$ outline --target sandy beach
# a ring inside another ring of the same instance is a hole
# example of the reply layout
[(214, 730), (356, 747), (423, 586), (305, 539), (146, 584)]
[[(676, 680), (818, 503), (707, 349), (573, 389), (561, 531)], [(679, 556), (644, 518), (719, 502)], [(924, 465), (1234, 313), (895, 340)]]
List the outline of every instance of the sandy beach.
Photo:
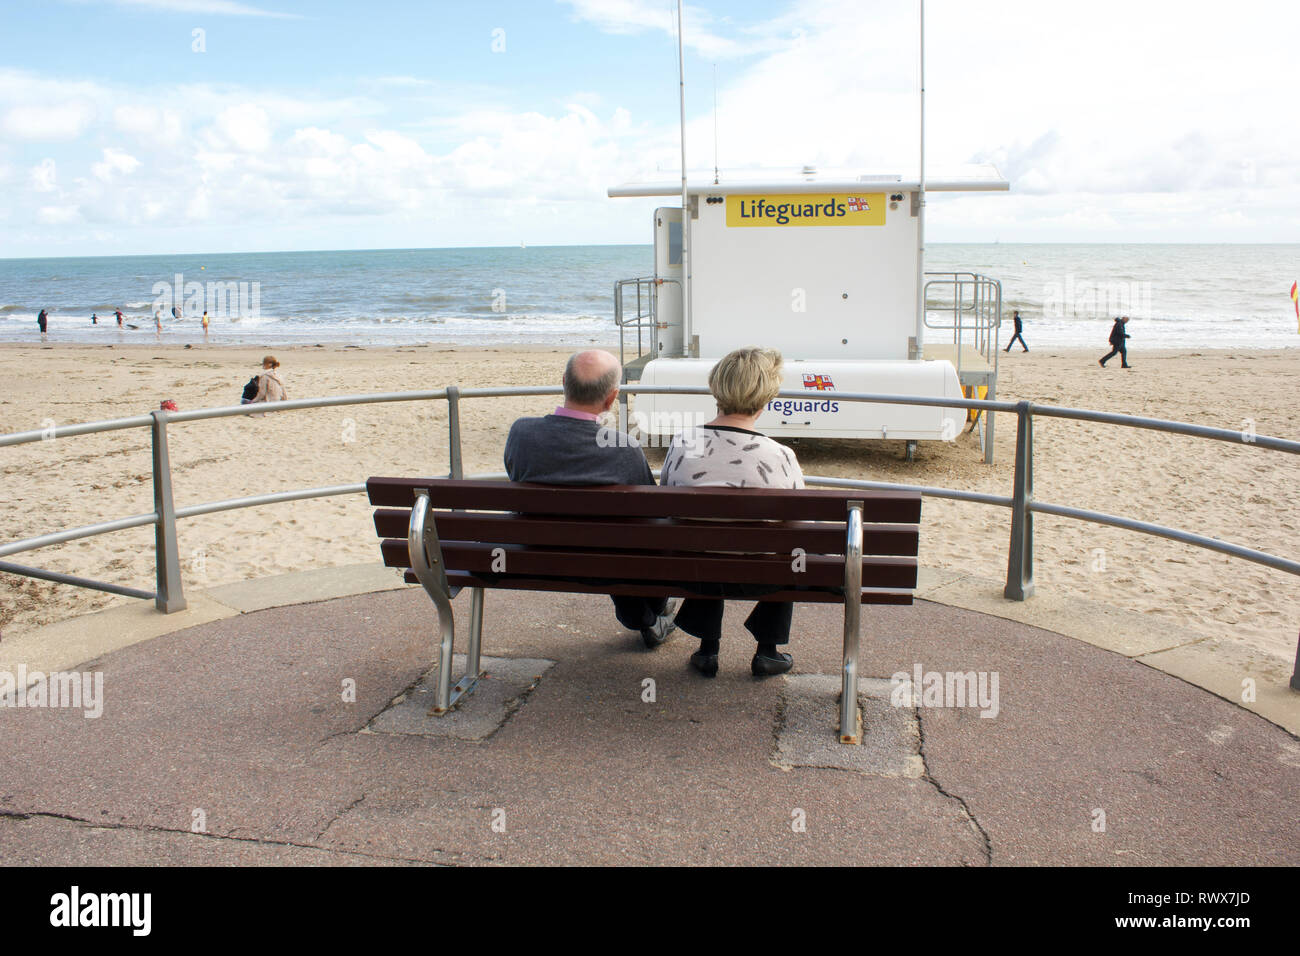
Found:
[[(1037, 498), (1190, 529), (1289, 557), (1299, 555), (1300, 461), (1281, 453), (1135, 430), (1040, 419), (1036, 428), (1035, 489)], [(1035, 574), (1040, 592), (1059, 590), (1151, 615), (1200, 635), (1228, 638), (1255, 653), (1291, 660), (1300, 626), (1300, 580), (1281, 572), (1165, 540), (1075, 521), (1037, 517)], [(312, 410), (175, 425), (169, 433), (177, 506), (267, 492), (361, 481), (372, 475), (446, 472), (446, 416), (442, 403), (406, 403)], [(999, 397), (1199, 422), (1290, 438), (1300, 437), (1300, 411), (1293, 397), (1300, 351), (1133, 351), (1131, 371), (1098, 368), (1094, 351), (1037, 349), (1003, 356)], [(235, 404), (265, 348), (122, 346), (0, 347), (0, 366), (7, 381), (0, 432), (142, 414), (169, 398), (184, 410)], [(377, 561), (378, 551), (363, 494), (267, 506), (183, 520), (178, 535), (187, 590), (291, 571)], [(0, 539), (7, 541), (152, 510), (148, 433), (136, 429), (0, 449), (5, 491), (0, 507)], [(567, 350), (553, 348), (351, 347), (334, 345), (274, 350), (292, 398), (441, 387), (557, 384)], [(923, 445), (917, 461), (906, 463), (902, 442), (801, 441), (795, 449), (806, 473), (1011, 493), (1015, 422), (1005, 415), (998, 420), (996, 465), (985, 465), (969, 432), (951, 444)], [(923, 516), (922, 564), (1000, 579), (1004, 576), (1010, 514), (1002, 508), (927, 499)], [(148, 526), (27, 553), (8, 560), (149, 589), (153, 582), (153, 529)], [(4, 637), (129, 599), (0, 574), (0, 633)], [(549, 412), (554, 399), (484, 399), (462, 404), (466, 472), (499, 472), (505, 434), (515, 416)]]

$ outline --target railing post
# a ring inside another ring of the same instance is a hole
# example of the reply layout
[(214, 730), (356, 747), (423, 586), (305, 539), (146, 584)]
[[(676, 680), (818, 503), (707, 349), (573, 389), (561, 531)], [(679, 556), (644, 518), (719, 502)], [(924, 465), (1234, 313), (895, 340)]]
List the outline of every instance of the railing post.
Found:
[(1033, 594), (1033, 514), (1027, 507), (1033, 498), (1032, 466), (1033, 462), (1032, 402), (1022, 401), (1017, 404), (1017, 439), (1009, 557), (1004, 598), (1021, 602)]
[(450, 479), (461, 479), (463, 475), (462, 448), (459, 412), (459, 386), (452, 385), (446, 389), (447, 395), (449, 422), (449, 439)]
[(151, 428), (154, 505), (157, 521), (155, 525), (156, 608), (163, 613), (171, 613), (183, 610), (188, 606), (184, 596), (180, 569), (166, 425), (167, 413), (161, 410), (151, 412), (153, 420)]
[(1300, 691), (1300, 637), (1298, 637), (1295, 666), (1294, 664), (1293, 674), (1290, 680), (1290, 686), (1293, 690)]

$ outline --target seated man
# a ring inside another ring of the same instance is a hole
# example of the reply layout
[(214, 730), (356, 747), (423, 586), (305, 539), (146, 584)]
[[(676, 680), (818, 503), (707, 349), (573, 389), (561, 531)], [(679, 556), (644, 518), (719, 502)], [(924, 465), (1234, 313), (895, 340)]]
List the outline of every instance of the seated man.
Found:
[[(589, 350), (571, 355), (563, 374), (564, 402), (553, 414), (535, 418), (521, 418), (513, 423), (506, 442), (504, 460), (508, 477), (513, 481), (561, 485), (655, 485), (655, 480), (641, 448), (626, 433), (611, 437), (598, 422), (598, 417), (611, 409), (618, 395), (621, 366), (610, 353), (600, 350)], [(674, 628), (668, 599), (613, 595), (616, 617), (623, 626), (640, 632), (647, 648), (660, 646)]]

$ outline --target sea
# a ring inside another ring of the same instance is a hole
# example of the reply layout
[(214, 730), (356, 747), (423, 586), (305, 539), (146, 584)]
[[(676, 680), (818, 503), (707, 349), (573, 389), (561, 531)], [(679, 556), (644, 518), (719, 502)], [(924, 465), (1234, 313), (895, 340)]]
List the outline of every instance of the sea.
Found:
[[(42, 308), (49, 314), (49, 341), (75, 343), (187, 343), (204, 341), (200, 318), (205, 308), (210, 314), (209, 342), (216, 344), (278, 345), (344, 343), (371, 345), (427, 344), (617, 346), (613, 300), (615, 281), (653, 273), (651, 245), (586, 245), (0, 259), (0, 342), (39, 342), (36, 316)], [(1020, 310), (1030, 347), (1103, 347), (1114, 316), (1130, 314), (1130, 348), (1283, 348), (1300, 346), (1300, 332), (1290, 289), (1300, 275), (1300, 244), (929, 244), (926, 251), (926, 272), (975, 272), (1001, 282), (1005, 343), (1013, 310)], [(163, 312), (163, 333), (156, 333), (155, 312)], [(113, 316), (119, 308), (125, 319), (120, 330)]]

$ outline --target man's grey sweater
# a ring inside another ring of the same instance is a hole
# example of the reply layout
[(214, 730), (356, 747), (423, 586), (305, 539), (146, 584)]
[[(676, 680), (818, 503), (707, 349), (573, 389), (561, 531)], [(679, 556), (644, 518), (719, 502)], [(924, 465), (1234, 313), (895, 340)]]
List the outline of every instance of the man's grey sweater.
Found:
[(621, 432), (601, 426), (597, 422), (551, 414), (536, 418), (522, 418), (513, 423), (505, 445), (504, 459), (508, 477), (513, 481), (563, 485), (655, 485), (655, 480), (643, 453), (633, 439)]

